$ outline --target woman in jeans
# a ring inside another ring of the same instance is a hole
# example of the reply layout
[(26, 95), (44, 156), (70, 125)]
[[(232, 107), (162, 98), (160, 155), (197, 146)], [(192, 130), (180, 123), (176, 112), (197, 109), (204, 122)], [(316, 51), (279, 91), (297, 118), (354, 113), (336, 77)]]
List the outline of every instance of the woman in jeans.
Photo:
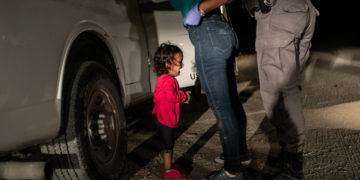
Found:
[(171, 5), (176, 9), (180, 10), (184, 16), (183, 23), (189, 33), (190, 39), (195, 48), (196, 67), (200, 80), (202, 86), (206, 93), (208, 103), (216, 117), (222, 146), (224, 155), (224, 168), (216, 173), (209, 176), (208, 179), (244, 179), (242, 172), (242, 157), (247, 154), (246, 139), (246, 116), (237, 94), (234, 70), (234, 59), (235, 61), (234, 51), (237, 46), (237, 38), (233, 30), (221, 14), (218, 7), (227, 3), (229, 0), (170, 0)]

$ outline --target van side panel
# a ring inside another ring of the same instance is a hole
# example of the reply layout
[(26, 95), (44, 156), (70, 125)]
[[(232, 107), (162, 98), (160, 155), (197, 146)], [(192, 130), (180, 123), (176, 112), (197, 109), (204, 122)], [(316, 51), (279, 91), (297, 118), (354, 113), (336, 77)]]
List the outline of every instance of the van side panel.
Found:
[[(148, 77), (147, 50), (143, 33), (139, 27), (140, 23), (129, 19), (128, 6), (134, 6), (132, 13), (136, 13), (136, 4), (131, 4), (129, 0), (103, 0), (99, 1), (93, 0), (36, 0), (32, 1), (14, 0), (3, 0), (0, 4), (0, 95), (0, 153), (44, 142), (46, 140), (50, 140), (56, 136), (60, 128), (61, 101), (60, 96), (62, 81), (63, 66), (66, 62), (66, 55), (71, 46), (71, 40), (76, 38), (75, 36), (83, 31), (98, 31), (90, 26), (83, 26), (79, 24), (94, 24), (103, 30), (102, 39), (108, 40), (107, 44), (113, 55), (118, 72), (119, 79), (126, 82), (121, 82), (124, 96), (125, 105), (133, 101), (132, 97), (142, 97), (151, 93)], [(137, 91), (128, 90), (127, 85), (138, 85)], [(128, 64), (131, 68), (122, 68)], [(130, 1), (135, 3), (138, 1)]]

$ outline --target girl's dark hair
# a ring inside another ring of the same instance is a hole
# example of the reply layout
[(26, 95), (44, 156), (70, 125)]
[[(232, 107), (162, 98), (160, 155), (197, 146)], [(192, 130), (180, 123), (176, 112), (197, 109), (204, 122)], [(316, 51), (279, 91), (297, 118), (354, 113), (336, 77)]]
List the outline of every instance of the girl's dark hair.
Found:
[(172, 64), (175, 58), (175, 54), (180, 53), (182, 54), (182, 52), (180, 48), (179, 47), (168, 42), (166, 43), (162, 43), (159, 47), (155, 53), (153, 60), (154, 64), (154, 71), (158, 76), (169, 73), (168, 72), (169, 67), (166, 67), (166, 63), (171, 64)]

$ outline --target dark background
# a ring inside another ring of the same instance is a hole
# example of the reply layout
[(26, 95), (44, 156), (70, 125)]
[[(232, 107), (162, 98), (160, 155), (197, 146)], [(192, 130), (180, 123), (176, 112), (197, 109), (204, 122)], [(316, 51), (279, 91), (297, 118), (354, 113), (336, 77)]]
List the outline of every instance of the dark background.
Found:
[[(345, 46), (360, 46), (360, 26), (358, 17), (360, 17), (359, 12), (360, 5), (359, 7), (355, 1), (327, 1), (313, 0), (312, 3), (320, 11), (320, 16), (318, 16), (315, 32), (312, 42), (314, 49), (331, 48), (337, 48)], [(243, 54), (255, 53), (255, 33), (256, 23), (255, 19), (248, 14), (247, 11), (242, 8), (241, 0), (235, 0), (227, 7), (230, 13), (230, 17), (233, 27), (237, 34), (239, 39), (239, 51)]]

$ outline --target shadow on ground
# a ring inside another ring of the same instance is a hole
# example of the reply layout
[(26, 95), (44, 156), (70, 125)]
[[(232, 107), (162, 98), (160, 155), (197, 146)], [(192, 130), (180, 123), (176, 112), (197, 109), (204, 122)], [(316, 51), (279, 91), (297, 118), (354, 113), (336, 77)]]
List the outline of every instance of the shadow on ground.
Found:
[[(127, 155), (128, 162), (127, 166), (126, 177), (131, 177), (138, 171), (142, 168), (146, 166), (150, 161), (162, 151), (162, 144), (161, 137), (156, 133), (138, 146)], [(185, 113), (181, 118), (187, 121), (182, 121), (181, 126), (175, 130), (175, 140), (190, 127), (208, 108), (208, 107), (205, 95), (201, 95), (198, 100), (193, 100), (190, 104), (182, 106), (182, 111), (191, 112), (189, 113)], [(215, 127), (210, 128), (206, 133), (202, 135), (200, 139), (193, 145), (188, 150), (182, 157), (178, 158), (177, 163), (185, 167), (187, 171), (191, 171), (192, 157), (217, 131), (217, 127), (213, 126)], [(147, 114), (147, 116), (141, 116), (146, 118), (140, 118), (137, 123), (127, 130), (134, 131), (134, 129), (143, 129), (145, 128), (155, 132), (156, 130), (156, 126), (150, 116), (152, 104), (149, 108), (143, 108), (144, 106), (141, 107), (142, 110), (138, 110), (136, 114)], [(148, 106), (151, 104), (149, 102)], [(144, 113), (139, 113), (141, 111)]]
[[(127, 154), (128, 163), (126, 171), (126, 177), (131, 177), (138, 171), (144, 167), (157, 156), (162, 152), (162, 143), (161, 138), (158, 134), (154, 134), (149, 138)], [(256, 58), (254, 54), (243, 56), (236, 58), (238, 69), (237, 81), (240, 82), (248, 82), (247, 83), (239, 94), (239, 97), (242, 102), (246, 102), (258, 88), (258, 84), (256, 66)], [(193, 98), (190, 104), (184, 104), (181, 111), (185, 112), (181, 118), (183, 119), (182, 123), (179, 128), (175, 132), (175, 137), (176, 139), (184, 133), (204, 112), (208, 110), (208, 106), (205, 94), (201, 94), (201, 88), (196, 87), (195, 91), (200, 91), (193, 94)], [(128, 132), (136, 133), (144, 129), (155, 132), (157, 127), (150, 117), (153, 104), (150, 99), (150, 101), (142, 104), (137, 107), (132, 108), (127, 114), (131, 119), (136, 119), (135, 123), (130, 122), (131, 126), (127, 128)], [(175, 163), (183, 166), (186, 172), (192, 172), (193, 157), (209, 140), (217, 131), (217, 127), (215, 123), (180, 157), (176, 161)]]

